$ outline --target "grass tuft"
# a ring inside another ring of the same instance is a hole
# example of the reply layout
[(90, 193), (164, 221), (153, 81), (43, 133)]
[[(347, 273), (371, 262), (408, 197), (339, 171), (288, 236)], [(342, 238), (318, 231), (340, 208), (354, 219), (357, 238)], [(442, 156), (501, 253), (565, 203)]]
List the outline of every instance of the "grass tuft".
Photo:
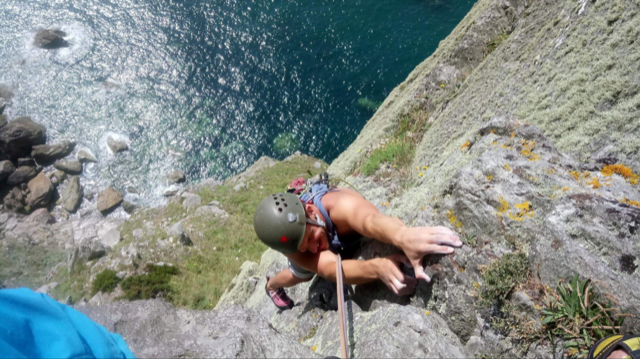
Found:
[(518, 252), (516, 253), (509, 253), (504, 255), (499, 259), (490, 264), (483, 274), (483, 283), (481, 291), (481, 297), (483, 304), (489, 305), (496, 300), (502, 301), (511, 291), (515, 287), (520, 284), (525, 282), (529, 275), (529, 268), (527, 256), (524, 253)]
[(169, 296), (173, 293), (173, 290), (169, 283), (171, 276), (179, 274), (179, 270), (172, 266), (158, 266), (151, 264), (146, 266), (147, 274), (129, 277), (122, 281), (121, 286), (125, 294), (124, 297), (129, 300), (146, 299)]
[(112, 292), (117, 286), (121, 279), (117, 276), (116, 271), (107, 269), (104, 270), (96, 276), (92, 284), (92, 295), (93, 295), (99, 292), (108, 293)]

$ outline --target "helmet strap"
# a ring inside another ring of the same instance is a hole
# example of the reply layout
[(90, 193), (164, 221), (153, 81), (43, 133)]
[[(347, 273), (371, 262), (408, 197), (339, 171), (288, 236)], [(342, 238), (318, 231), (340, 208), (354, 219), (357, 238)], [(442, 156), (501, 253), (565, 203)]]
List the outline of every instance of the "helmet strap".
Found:
[(322, 227), (323, 228), (326, 230), (326, 225), (324, 221), (322, 220), (318, 214), (316, 214), (316, 220), (310, 219), (312, 218), (307, 218), (306, 221), (307, 223)]

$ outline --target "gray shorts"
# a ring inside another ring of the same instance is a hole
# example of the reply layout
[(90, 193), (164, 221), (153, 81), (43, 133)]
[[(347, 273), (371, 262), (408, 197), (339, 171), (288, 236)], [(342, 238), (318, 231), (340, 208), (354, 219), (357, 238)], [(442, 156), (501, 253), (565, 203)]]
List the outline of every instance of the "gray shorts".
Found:
[(311, 279), (315, 274), (314, 272), (310, 271), (307, 270), (299, 266), (295, 263), (288, 259), (287, 260), (289, 269), (294, 276), (301, 279)]

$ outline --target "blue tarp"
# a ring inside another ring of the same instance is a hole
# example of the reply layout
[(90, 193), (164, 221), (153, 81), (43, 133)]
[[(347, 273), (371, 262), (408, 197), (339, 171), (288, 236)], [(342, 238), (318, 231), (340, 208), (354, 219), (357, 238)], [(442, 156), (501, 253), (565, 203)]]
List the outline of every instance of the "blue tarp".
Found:
[(44, 294), (34, 292), (26, 288), (0, 290), (0, 358), (135, 358), (120, 335), (111, 333), (78, 311), (66, 305), (57, 302)]

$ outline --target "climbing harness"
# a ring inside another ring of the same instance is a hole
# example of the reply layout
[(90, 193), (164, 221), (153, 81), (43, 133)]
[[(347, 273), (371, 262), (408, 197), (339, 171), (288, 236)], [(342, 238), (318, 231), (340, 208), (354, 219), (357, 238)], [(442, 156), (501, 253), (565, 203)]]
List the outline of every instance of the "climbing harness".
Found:
[(347, 347), (346, 326), (346, 319), (344, 309), (344, 305), (343, 276), (341, 258), (340, 254), (337, 255), (336, 270), (336, 277), (338, 301), (338, 316), (340, 323), (340, 335), (342, 358), (344, 359), (348, 359)]

